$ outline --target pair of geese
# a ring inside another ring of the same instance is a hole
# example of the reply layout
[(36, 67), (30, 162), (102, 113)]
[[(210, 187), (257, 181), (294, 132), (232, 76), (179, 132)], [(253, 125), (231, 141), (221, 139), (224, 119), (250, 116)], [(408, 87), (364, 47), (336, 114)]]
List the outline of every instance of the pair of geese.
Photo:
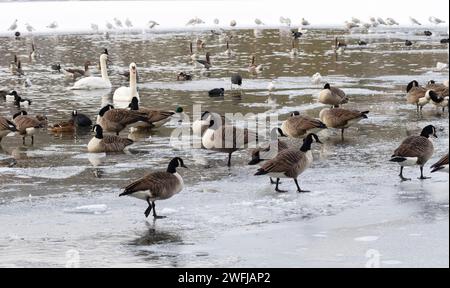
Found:
[(407, 95), (407, 103), (410, 104), (415, 105), (418, 113), (422, 113), (423, 107), (431, 102), (436, 108), (441, 108), (443, 112), (447, 106), (448, 109), (449, 103), (449, 81), (447, 80), (442, 84), (437, 83), (433, 80), (429, 81), (425, 87), (419, 85), (418, 81), (414, 80), (408, 84), (406, 89)]

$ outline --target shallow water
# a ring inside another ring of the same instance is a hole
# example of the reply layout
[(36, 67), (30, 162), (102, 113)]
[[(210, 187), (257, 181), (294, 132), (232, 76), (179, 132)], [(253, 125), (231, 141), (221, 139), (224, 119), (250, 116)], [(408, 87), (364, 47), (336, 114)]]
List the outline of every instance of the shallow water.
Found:
[[(387, 161), (399, 142), (408, 135), (419, 133), (422, 127), (432, 123), (439, 129), (434, 162), (448, 151), (448, 112), (440, 113), (430, 105), (424, 108), (423, 118), (418, 118), (414, 107), (406, 104), (404, 88), (413, 78), (423, 84), (432, 79), (441, 82), (448, 78), (448, 70), (436, 71), (437, 62), (448, 63), (448, 47), (438, 43), (446, 32), (437, 30), (431, 39), (420, 35), (421, 30), (401, 29), (393, 31), (380, 29), (368, 34), (361, 33), (345, 34), (340, 30), (312, 30), (301, 40), (299, 57), (289, 57), (290, 39), (288, 30), (232, 30), (231, 48), (237, 53), (234, 57), (220, 55), (225, 49), (225, 40), (206, 31), (199, 34), (212, 54), (213, 68), (206, 74), (194, 69), (188, 58), (188, 43), (195, 40), (199, 33), (177, 32), (150, 34), (112, 34), (108, 40), (102, 35), (35, 36), (40, 58), (32, 64), (26, 59), (32, 39), (17, 41), (0, 37), (0, 87), (14, 88), (33, 101), (28, 114), (47, 114), (50, 123), (66, 120), (74, 108), (93, 118), (103, 104), (111, 102), (111, 92), (68, 92), (72, 82), (50, 71), (50, 64), (61, 63), (63, 67), (81, 66), (86, 59), (95, 62), (102, 48), (108, 48), (112, 60), (109, 71), (114, 88), (127, 84), (127, 80), (121, 75), (132, 61), (137, 62), (140, 76), (139, 90), (143, 106), (171, 110), (181, 105), (190, 116), (193, 104), (202, 104), (203, 109), (223, 113), (230, 112), (279, 114), (282, 122), (294, 110), (316, 117), (323, 106), (314, 100), (322, 85), (311, 84), (311, 76), (318, 71), (329, 82), (344, 89), (351, 99), (347, 107), (370, 111), (369, 118), (346, 132), (346, 141), (342, 143), (336, 130), (320, 133), (323, 145), (314, 147), (315, 164), (299, 178), (301, 186), (314, 192), (302, 195), (296, 194), (293, 183), (285, 179), (282, 186), (290, 191), (286, 194), (276, 194), (266, 178), (253, 177), (256, 168), (244, 165), (249, 161), (248, 151), (235, 153), (231, 170), (225, 167), (225, 155), (196, 149), (178, 149), (168, 145), (171, 132), (177, 123), (152, 131), (150, 135), (124, 135), (139, 140), (128, 154), (91, 156), (86, 151), (86, 145), (92, 135), (87, 131), (71, 135), (55, 135), (43, 130), (36, 137), (34, 146), (23, 146), (20, 137), (8, 137), (1, 142), (0, 161), (17, 160), (15, 167), (0, 167), (0, 266), (38, 267), (66, 265), (71, 249), (78, 251), (82, 266), (142, 266), (147, 267), (224, 266), (364, 266), (349, 255), (347, 259), (335, 251), (335, 245), (322, 245), (313, 239), (329, 237), (321, 228), (331, 231), (329, 239), (337, 240), (346, 252), (362, 249), (360, 256), (363, 260), (367, 242), (376, 242), (386, 257), (393, 256), (384, 264), (394, 266), (448, 266), (448, 174), (433, 175), (433, 180), (398, 184), (398, 167)], [(144, 219), (145, 203), (131, 198), (118, 198), (122, 186), (149, 171), (166, 168), (167, 163), (173, 156), (182, 156), (191, 170), (180, 171), (187, 183), (184, 191), (172, 199), (157, 203), (159, 213), (170, 217), (153, 223)], [(418, 263), (415, 257), (420, 253), (413, 249), (389, 248), (392, 238), (378, 236), (396, 231), (392, 237), (399, 240), (408, 235), (415, 235), (413, 245), (426, 245), (430, 234), (424, 236), (423, 231), (433, 232), (437, 253)], [(228, 92), (224, 98), (209, 98), (207, 91), (213, 88), (229, 88), (229, 77), (237, 71), (244, 76), (243, 95), (235, 97)], [(368, 48), (351, 48), (341, 55), (331, 53), (335, 35), (344, 38), (351, 45), (360, 39), (369, 42)], [(292, 232), (291, 237), (278, 240), (280, 244), (266, 259), (263, 252), (254, 252), (251, 247), (269, 248), (281, 226)], [(25, 77), (19, 78), (9, 75), (8, 66), (15, 52), (23, 57)], [(251, 54), (257, 55), (257, 61), (266, 67), (260, 75), (251, 75), (246, 69)], [(366, 225), (364, 211), (372, 211), (377, 216), (369, 219), (376, 222), (350, 233), (343, 227)], [(0, 116), (10, 117), (18, 110), (13, 105), (0, 101)], [(182, 83), (175, 81), (178, 71), (192, 72), (195, 80)], [(275, 79), (276, 90), (270, 94), (266, 88), (271, 79)], [(411, 177), (418, 176), (419, 170), (409, 168), (404, 171)], [(418, 43), (411, 48), (402, 46), (406, 38)], [(22, 87), (26, 77), (34, 84), (28, 88)], [(321, 227), (328, 221), (339, 225)], [(277, 259), (289, 254), (285, 262)], [(392, 220), (396, 225), (381, 225)]]

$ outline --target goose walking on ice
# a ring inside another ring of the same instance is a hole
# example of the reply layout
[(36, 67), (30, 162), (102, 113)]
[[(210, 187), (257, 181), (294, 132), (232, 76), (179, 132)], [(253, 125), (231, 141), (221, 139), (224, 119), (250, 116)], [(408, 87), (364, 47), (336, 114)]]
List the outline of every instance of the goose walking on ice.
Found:
[(107, 89), (111, 89), (112, 86), (108, 76), (107, 67), (108, 55), (103, 53), (100, 57), (100, 65), (101, 73), (102, 77), (95, 77), (91, 76), (89, 77), (83, 78), (74, 83), (73, 88), (72, 86), (71, 90), (86, 90)]

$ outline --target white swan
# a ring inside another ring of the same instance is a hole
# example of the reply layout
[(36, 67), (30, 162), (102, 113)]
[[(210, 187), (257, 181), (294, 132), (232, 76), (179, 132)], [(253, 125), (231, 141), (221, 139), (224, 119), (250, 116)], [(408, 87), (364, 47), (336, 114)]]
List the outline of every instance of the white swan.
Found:
[(112, 86), (108, 76), (107, 70), (107, 66), (108, 55), (103, 53), (100, 57), (100, 63), (101, 73), (102, 77), (89, 77), (83, 78), (74, 83), (74, 86), (70, 89), (73, 90), (86, 90), (107, 89), (111, 89)]
[(113, 102), (119, 104), (116, 106), (124, 106), (120, 104), (124, 104), (126, 108), (130, 103), (134, 96), (135, 97), (139, 100), (139, 96), (137, 90), (137, 68), (135, 63), (131, 63), (129, 67), (130, 71), (130, 87), (127, 87), (123, 86), (115, 90), (114, 94), (113, 95)]

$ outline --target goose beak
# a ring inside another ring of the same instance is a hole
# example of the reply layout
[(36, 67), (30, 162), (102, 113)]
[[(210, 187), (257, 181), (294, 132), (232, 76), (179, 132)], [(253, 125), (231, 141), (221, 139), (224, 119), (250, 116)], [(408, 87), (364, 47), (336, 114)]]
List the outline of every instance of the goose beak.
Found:
[(439, 137), (435, 134), (433, 134), (434, 138), (438, 138)]
[(189, 170), (189, 168), (185, 165), (183, 165), (185, 164), (181, 165), (181, 167)]

